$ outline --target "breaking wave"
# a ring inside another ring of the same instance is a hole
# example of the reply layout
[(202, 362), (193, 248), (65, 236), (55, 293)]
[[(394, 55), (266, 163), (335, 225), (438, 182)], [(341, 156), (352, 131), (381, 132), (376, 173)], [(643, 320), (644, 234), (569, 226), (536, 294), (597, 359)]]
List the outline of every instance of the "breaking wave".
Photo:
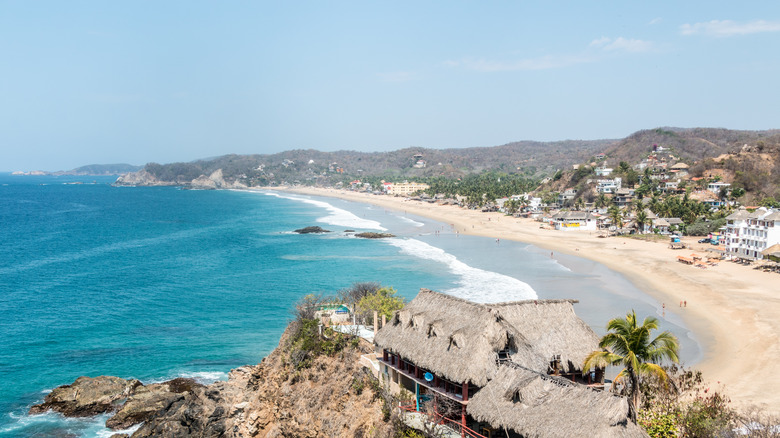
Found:
[(383, 231), (388, 230), (382, 227), (378, 221), (370, 220), (361, 218), (350, 212), (336, 207), (326, 202), (295, 196), (286, 195), (273, 192), (263, 192), (265, 195), (302, 202), (322, 208), (328, 211), (329, 215), (316, 219), (319, 221), (331, 225), (363, 229), (371, 229)]
[(385, 240), (390, 244), (397, 247), (406, 254), (424, 259), (442, 263), (457, 277), (457, 287), (443, 291), (454, 296), (476, 302), (487, 303), (493, 303), (534, 299), (538, 298), (535, 290), (528, 284), (515, 278), (505, 275), (472, 267), (459, 260), (453, 255), (441, 249), (415, 239), (401, 239), (395, 238)]

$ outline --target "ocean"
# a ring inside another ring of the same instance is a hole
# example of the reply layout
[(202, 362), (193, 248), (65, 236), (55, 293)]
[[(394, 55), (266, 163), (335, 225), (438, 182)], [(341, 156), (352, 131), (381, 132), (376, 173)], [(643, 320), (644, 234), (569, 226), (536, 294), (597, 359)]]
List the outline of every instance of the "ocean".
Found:
[[(554, 255), (528, 244), (456, 234), (449, 225), (361, 203), (268, 191), (214, 191), (182, 190), (172, 187), (112, 187), (113, 177), (27, 176), (0, 175), (0, 429), (0, 437), (107, 437), (116, 432), (103, 428), (104, 419), (66, 419), (57, 414), (26, 415), (27, 410), (53, 388), (82, 376), (113, 375), (154, 383), (183, 375), (207, 382), (226, 378), (230, 368), (257, 363), (274, 348), (292, 315), (290, 309), (299, 298), (310, 293), (332, 294), (357, 282), (374, 281), (393, 288), (409, 300), (423, 287), (482, 302), (556, 298), (579, 298), (574, 310), (600, 335), (608, 319), (635, 309), (638, 314), (661, 318), (662, 329), (673, 331), (682, 340), (682, 360), (691, 365), (702, 357), (699, 345), (677, 317), (661, 313), (661, 304), (640, 292), (625, 278), (599, 264), (581, 258)], [(388, 239), (359, 239), (344, 231), (387, 231), (399, 237)], [(298, 235), (293, 230), (316, 224), (332, 233)]]

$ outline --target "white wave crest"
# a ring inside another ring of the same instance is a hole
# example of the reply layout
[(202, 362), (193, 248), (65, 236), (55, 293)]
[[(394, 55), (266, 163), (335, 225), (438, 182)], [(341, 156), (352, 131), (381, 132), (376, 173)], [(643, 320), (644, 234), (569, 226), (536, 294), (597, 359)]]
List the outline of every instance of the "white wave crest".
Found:
[(458, 276), (458, 282), (459, 286), (445, 291), (448, 294), (472, 301), (484, 303), (493, 303), (534, 299), (539, 298), (531, 286), (524, 282), (509, 276), (472, 267), (460, 261), (453, 255), (448, 253), (441, 249), (415, 239), (400, 239), (396, 238), (385, 240), (389, 243), (401, 249), (404, 253), (424, 259), (440, 262), (446, 265), (452, 273)]
[(203, 371), (199, 372), (190, 372), (182, 373), (180, 377), (191, 378), (202, 384), (209, 384), (213, 383), (217, 381), (224, 381), (228, 380), (228, 373), (224, 372), (216, 371), (209, 372), (207, 371)]
[(403, 216), (396, 216), (398, 217), (402, 220), (411, 224), (415, 226), (416, 227), (421, 227), (425, 225), (425, 224), (411, 219)]
[(353, 228), (370, 229), (384, 231), (388, 230), (382, 227), (378, 221), (360, 218), (351, 212), (338, 208), (326, 202), (296, 196), (284, 195), (274, 192), (264, 192), (265, 195), (302, 202), (322, 208), (328, 211), (329, 215), (316, 219), (319, 221), (331, 225)]

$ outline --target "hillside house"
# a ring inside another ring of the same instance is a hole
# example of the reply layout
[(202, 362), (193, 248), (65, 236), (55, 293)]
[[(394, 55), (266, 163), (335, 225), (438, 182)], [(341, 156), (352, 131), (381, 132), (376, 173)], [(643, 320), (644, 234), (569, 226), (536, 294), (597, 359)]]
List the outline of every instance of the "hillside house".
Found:
[(615, 191), (613, 198), (613, 203), (620, 207), (625, 207), (633, 201), (635, 196), (635, 190), (628, 188), (620, 188)]
[(597, 192), (604, 194), (612, 194), (622, 187), (622, 179), (618, 177), (613, 179), (603, 179), (597, 180)]
[(721, 191), (721, 189), (730, 187), (731, 184), (723, 182), (718, 181), (714, 181), (707, 184), (707, 190), (717, 195), (719, 195)]
[(573, 189), (568, 189), (563, 192), (558, 194), (558, 198), (557, 200), (559, 205), (564, 205), (569, 201), (573, 201), (576, 196), (576, 191)]
[(603, 387), (603, 369), (583, 373), (581, 365), (588, 354), (598, 348), (598, 337), (573, 311), (574, 300), (534, 300), (492, 304), (480, 304), (421, 288), (421, 293), (376, 333), (374, 340), (381, 353), (380, 374), (386, 386), (393, 390), (406, 389), (416, 395), (410, 410), (420, 411), (426, 402), (438, 407), (435, 420), (477, 437), (490, 436), (563, 436), (558, 431), (569, 430), (576, 436), (626, 437), (645, 437), (643, 430), (628, 420), (628, 404), (626, 399), (598, 389)]
[(596, 176), (608, 176), (612, 173), (614, 169), (606, 167), (606, 161), (602, 166), (595, 168), (594, 172)]
[(735, 257), (754, 259), (763, 259), (762, 251), (780, 242), (780, 210), (768, 209), (762, 207), (751, 213), (743, 208), (726, 217), (727, 223), (725, 232), (726, 254)]

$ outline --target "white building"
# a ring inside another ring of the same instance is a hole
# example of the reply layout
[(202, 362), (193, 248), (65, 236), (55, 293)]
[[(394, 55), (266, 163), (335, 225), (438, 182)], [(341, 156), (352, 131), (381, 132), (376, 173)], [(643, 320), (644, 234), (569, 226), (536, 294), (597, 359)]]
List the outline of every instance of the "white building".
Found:
[(598, 176), (608, 176), (614, 171), (612, 170), (614, 169), (603, 166), (601, 167), (597, 167), (595, 170), (595, 174)]
[(563, 211), (553, 216), (554, 225), (556, 230), (580, 230), (595, 231), (597, 228), (597, 217), (588, 212), (582, 211)]
[(730, 183), (718, 182), (712, 182), (707, 185), (707, 190), (716, 194), (719, 194), (722, 188), (726, 188), (730, 187)]
[(599, 193), (608, 194), (616, 193), (615, 192), (622, 187), (622, 179), (618, 177), (619, 178), (597, 180), (598, 184), (597, 189)]
[(761, 252), (773, 245), (780, 243), (780, 210), (761, 208), (750, 214), (744, 207), (738, 211), (726, 217), (727, 221), (726, 232), (726, 254), (731, 256), (758, 259), (763, 259)]

